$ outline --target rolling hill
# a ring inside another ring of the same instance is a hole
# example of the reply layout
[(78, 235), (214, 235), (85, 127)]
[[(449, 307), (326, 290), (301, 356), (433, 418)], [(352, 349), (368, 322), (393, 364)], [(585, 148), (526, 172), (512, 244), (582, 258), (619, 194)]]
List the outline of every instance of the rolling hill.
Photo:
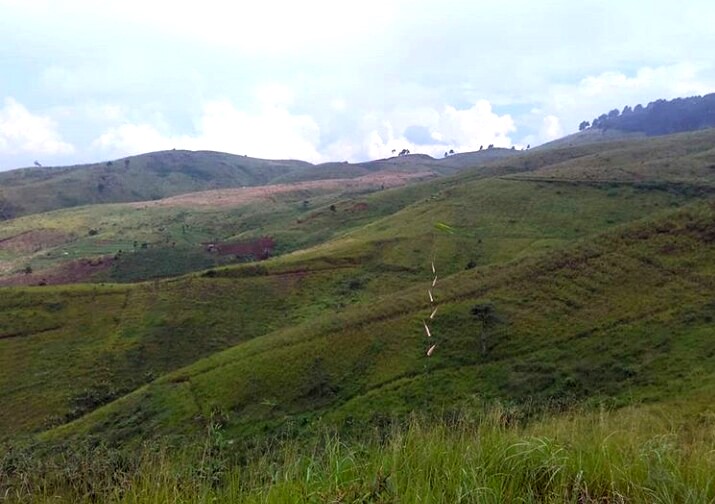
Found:
[[(518, 177), (522, 180), (600, 185), (610, 184), (625, 185), (641, 192), (652, 188), (694, 196), (706, 194), (712, 190), (712, 130), (670, 137), (588, 144), (577, 147), (539, 149), (516, 153), (495, 149), (474, 153), (460, 154), (441, 160), (411, 156), (366, 163), (372, 170), (351, 179), (329, 179), (277, 183), (265, 186), (205, 191), (138, 203), (85, 206), (27, 216), (0, 223), (0, 285), (25, 285), (69, 283), (80, 281), (131, 281), (170, 276), (222, 265), (250, 260), (263, 253), (254, 251), (258, 240), (271, 239), (268, 255), (278, 255), (314, 245), (388, 215), (425, 197), (437, 198), (443, 188), (486, 177)], [(440, 171), (416, 169), (416, 163), (440, 164)], [(412, 189), (391, 189), (408, 183)], [(476, 163), (462, 175), (458, 175), (471, 163)]]
[[(37, 276), (88, 260), (89, 274), (59, 280), (57, 285), (0, 287), (0, 437), (12, 446), (26, 440), (31, 458), (56, 447), (105, 446), (151, 458), (139, 448), (155, 442), (205, 446), (189, 456), (187, 465), (204, 467), (209, 453), (234, 453), (236, 466), (257, 471), (288, 471), (284, 462), (259, 457), (262, 447), (297, 439), (297, 450), (318, 452), (333, 441), (319, 441), (324, 429), (379, 451), (390, 445), (393, 455), (404, 450), (399, 429), (385, 442), (385, 432), (414, 414), (441, 421), (420, 436), (433, 442), (454, 414), (496, 416), (493, 434), (471, 433), (455, 446), (493, 438), (506, 452), (536, 443), (532, 437), (571, 420), (581, 428), (606, 409), (612, 416), (607, 430), (624, 419), (653, 415), (651, 405), (677, 416), (678, 445), (698, 454), (697, 474), (707, 475), (712, 464), (695, 445), (711, 446), (715, 367), (715, 129), (675, 135), (549, 146), (524, 152), (467, 153), (440, 160), (409, 156), (358, 165), (333, 164), (326, 167), (336, 178), (317, 178), (320, 166), (298, 165), (274, 176), (268, 186), (191, 191), (150, 201), (95, 204), (26, 215), (0, 223), (0, 261), (10, 265), (4, 279), (23, 278), (34, 284)], [(550, 456), (531, 471), (529, 459), (520, 464), (529, 491), (555, 495), (539, 475), (543, 467), (561, 467), (571, 485), (576, 473)], [(591, 439), (589, 458), (608, 444), (609, 431), (573, 430), (563, 451)], [(632, 494), (596, 478), (597, 470), (582, 476), (591, 495)], [(632, 438), (652, 444), (659, 434), (641, 425)], [(714, 487), (699, 475), (694, 496), (710, 496)], [(0, 470), (18, 458), (0, 449)], [(224, 469), (212, 484), (226, 489)], [(350, 456), (359, 461), (366, 451), (358, 447)], [(647, 490), (655, 483), (641, 475)]]
[(249, 187), (280, 183), (343, 178), (355, 178), (377, 172), (402, 173), (449, 174), (474, 164), (513, 155), (514, 152), (504, 149), (492, 149), (481, 153), (440, 160), (421, 155), (412, 155), (364, 163), (328, 163), (317, 165), (295, 160), (267, 160), (210, 151), (162, 151), (98, 163), (66, 167), (48, 167), (19, 169), (0, 173), (0, 220), (65, 208), (93, 204), (146, 201), (192, 192), (216, 189)]
[[(224, 349), (242, 354), (251, 345), (273, 345), (287, 334), (326, 331), (320, 324), (341, 312), (361, 326), (360, 318), (382, 306), (409, 304), (422, 311), (424, 288), (409, 296), (410, 289), (425, 282), (426, 266), (433, 255), (440, 275), (457, 275), (450, 281), (468, 293), (474, 289), (467, 280), (477, 274), (527, 278), (524, 268), (542, 269), (551, 262), (567, 261), (568, 248), (584, 241), (604, 256), (609, 239), (620, 246), (617, 232), (608, 229), (634, 226), (643, 218), (682, 219), (676, 207), (692, 208), (707, 236), (707, 204), (713, 179), (709, 168), (713, 132), (567, 150), (536, 151), (428, 182), (361, 195), (329, 195), (312, 219), (296, 220), (296, 199), (288, 199), (283, 214), (272, 204), (244, 214), (256, 227), (234, 237), (245, 238), (270, 234), (279, 244), (300, 233), (304, 241), (294, 240), (284, 253), (267, 261), (217, 269), (183, 278), (128, 286), (81, 286), (4, 290), (0, 303), (3, 316), (3, 398), (10, 407), (0, 420), (4, 434), (32, 431), (73, 419), (158, 379), (162, 383), (165, 375)], [(350, 339), (350, 354), (337, 364), (324, 357), (327, 377), (342, 367), (347, 381), (367, 379), (359, 366), (387, 366), (397, 372), (412, 373), (419, 351), (401, 355), (390, 341), (369, 343), (393, 349), (373, 356)], [(120, 226), (146, 228), (141, 221), (133, 223), (133, 215), (151, 215), (150, 208), (134, 209), (108, 205), (14, 219), (31, 230), (40, 222), (76, 222), (82, 214), (103, 215)], [(377, 333), (410, 338), (417, 336), (407, 328), (414, 312), (397, 319), (399, 330), (381, 326)], [(617, 293), (605, 293), (606, 286), (624, 287), (616, 278), (624, 272), (608, 269), (602, 286), (593, 287), (597, 295), (612, 299)], [(166, 260), (166, 250), (159, 248), (155, 260), (142, 248), (127, 255), (152, 266)], [(157, 224), (176, 218), (177, 207), (188, 218), (186, 207), (156, 205)], [(225, 208), (206, 212), (205, 222), (226, 223)], [(658, 234), (644, 261), (655, 261), (661, 242)], [(570, 291), (561, 295), (565, 302), (580, 306), (596, 301), (578, 301)], [(696, 237), (673, 238), (673, 250), (680, 250), (679, 239), (698, 245)], [(354, 387), (333, 400), (357, 400)], [(328, 332), (318, 340), (323, 345), (342, 335)], [(642, 267), (628, 259), (634, 278), (643, 274)], [(257, 388), (257, 401), (271, 400), (271, 393)], [(706, 239), (692, 251), (707, 254), (710, 249)], [(682, 260), (704, 266), (706, 257), (687, 257)], [(372, 396), (374, 383), (368, 381), (360, 395)], [(309, 399), (305, 411), (289, 406), (290, 414), (314, 411)], [(295, 368), (313, 364), (303, 352)], [(284, 362), (287, 356), (275, 357), (267, 351), (269, 361)], [(481, 296), (454, 294), (468, 299), (477, 304)], [(510, 397), (517, 399), (533, 392), (522, 390)], [(212, 235), (197, 233), (194, 244)], [(440, 232), (434, 225), (446, 224), (449, 232)], [(467, 359), (473, 366), (481, 357), (475, 355)], [(454, 325), (470, 327), (468, 318)], [(710, 287), (705, 273), (700, 285)], [(584, 314), (577, 310), (572, 325)], [(27, 412), (20, 422), (16, 411)], [(663, 289), (674, 293), (676, 284)], [(348, 211), (359, 204), (363, 211)], [(531, 318), (534, 305), (525, 310)]]

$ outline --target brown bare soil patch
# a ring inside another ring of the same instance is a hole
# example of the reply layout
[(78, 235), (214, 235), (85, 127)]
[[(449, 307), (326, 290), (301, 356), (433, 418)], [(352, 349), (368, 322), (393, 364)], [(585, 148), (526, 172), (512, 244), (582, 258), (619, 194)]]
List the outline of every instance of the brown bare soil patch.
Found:
[(350, 212), (355, 212), (366, 211), (368, 208), (368, 204), (364, 202), (360, 202), (355, 204), (351, 207), (346, 210)]
[(89, 280), (94, 275), (110, 268), (114, 260), (113, 256), (105, 256), (88, 259), (81, 259), (65, 263), (56, 267), (34, 272), (30, 274), (18, 274), (0, 279), (0, 286), (54, 285), (65, 284), (78, 283)]
[(234, 255), (239, 258), (262, 260), (266, 259), (271, 256), (276, 242), (270, 237), (262, 237), (254, 240), (235, 242), (211, 242), (203, 243), (205, 250), (220, 255)]
[(271, 201), (276, 195), (283, 194), (296, 193), (307, 190), (323, 190), (327, 191), (377, 189), (401, 186), (410, 182), (435, 176), (434, 172), (409, 173), (389, 172), (385, 171), (373, 173), (355, 178), (331, 179), (251, 187), (212, 190), (190, 193), (152, 201), (132, 203), (127, 204), (136, 208), (169, 207), (224, 207), (237, 206), (254, 201), (265, 200)]
[(63, 244), (70, 240), (70, 236), (65, 233), (54, 230), (31, 230), (12, 236), (0, 239), (0, 250), (3, 250), (20, 254), (37, 252), (41, 250), (54, 247)]

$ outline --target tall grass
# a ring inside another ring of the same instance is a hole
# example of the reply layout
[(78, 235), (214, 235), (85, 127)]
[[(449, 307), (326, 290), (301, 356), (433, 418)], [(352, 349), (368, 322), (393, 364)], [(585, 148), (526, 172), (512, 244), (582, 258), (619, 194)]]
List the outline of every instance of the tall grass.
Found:
[(20, 451), (6, 451), (0, 459), (0, 500), (36, 502), (268, 502), (546, 502), (600, 503), (607, 502), (690, 503), (715, 502), (715, 433), (711, 418), (685, 424), (645, 408), (612, 412), (570, 413), (547, 418), (529, 425), (512, 425), (510, 411), (496, 406), (478, 417), (468, 414), (438, 422), (416, 417), (383, 433), (376, 429), (354, 439), (326, 432), (309, 440), (282, 439), (248, 451), (226, 439), (218, 426), (211, 427), (203, 443), (179, 449), (147, 446), (133, 457), (101, 446), (36, 458)]

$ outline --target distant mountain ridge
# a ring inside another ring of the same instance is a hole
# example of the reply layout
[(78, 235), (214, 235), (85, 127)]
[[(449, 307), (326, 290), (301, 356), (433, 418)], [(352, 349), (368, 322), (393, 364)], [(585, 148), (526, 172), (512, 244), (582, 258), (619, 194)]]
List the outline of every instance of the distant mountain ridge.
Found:
[(316, 165), (299, 160), (269, 160), (218, 152), (174, 150), (149, 153), (98, 163), (65, 167), (39, 167), (18, 169), (0, 173), (0, 220), (64, 208), (91, 204), (148, 201), (186, 193), (216, 189), (341, 178), (354, 178), (379, 171), (397, 171), (432, 172), (443, 175), (451, 174), (474, 165), (514, 154), (508, 149), (490, 149), (483, 152), (438, 159), (416, 154), (361, 163), (334, 162)]

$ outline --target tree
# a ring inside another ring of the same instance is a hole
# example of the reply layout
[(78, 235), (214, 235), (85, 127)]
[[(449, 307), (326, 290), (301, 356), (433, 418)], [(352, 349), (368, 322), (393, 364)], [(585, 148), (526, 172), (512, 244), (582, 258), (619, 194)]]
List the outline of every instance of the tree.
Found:
[(455, 154), (455, 152), (452, 148), (451, 150), (450, 148), (449, 153), (451, 155)]
[(621, 113), (621, 115), (624, 115), (629, 114), (633, 112), (633, 110), (630, 106), (626, 105)]
[(611, 119), (619, 117), (620, 113), (621, 112), (617, 109), (612, 109), (608, 114), (608, 118)]
[(489, 144), (487, 148), (488, 150), (494, 148), (494, 144)]
[(500, 319), (497, 315), (494, 306), (491, 302), (486, 302), (474, 306), (471, 311), (472, 314), (479, 323), (481, 327), (480, 334), (480, 347), (482, 355), (486, 355), (487, 347), (487, 331), (500, 321)]
[(582, 131), (588, 128), (589, 128), (590, 125), (589, 121), (582, 121), (579, 125), (579, 131)]
[(480, 151), (484, 150), (483, 149), (483, 145), (480, 145), (479, 150)]
[(409, 153), (411, 152), (407, 149), (405, 148), (400, 151), (398, 155), (399, 156), (403, 156), (411, 154)]
[(608, 118), (607, 114), (602, 114), (596, 118), (592, 121), (592, 127), (602, 129), (606, 126), (606, 122)]
[(331, 204), (329, 208), (332, 212), (336, 212), (336, 208), (334, 204)]
[(32, 274), (33, 271), (32, 267), (28, 265), (24, 269), (24, 274), (27, 275)]

